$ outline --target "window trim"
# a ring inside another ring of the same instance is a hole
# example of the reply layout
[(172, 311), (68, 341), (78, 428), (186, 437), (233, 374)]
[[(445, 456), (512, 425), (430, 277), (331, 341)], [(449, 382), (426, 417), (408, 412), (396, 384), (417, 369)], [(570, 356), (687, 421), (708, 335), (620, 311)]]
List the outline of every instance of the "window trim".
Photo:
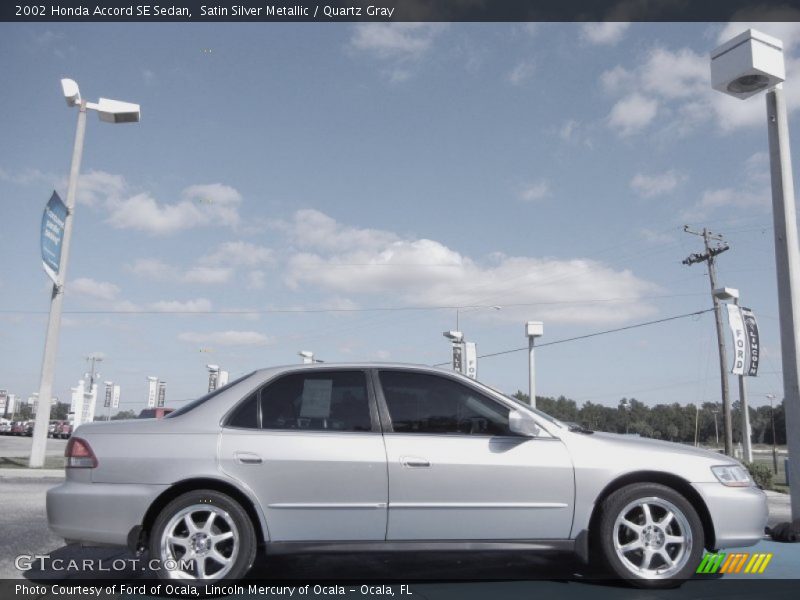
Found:
[(429, 432), (395, 432), (380, 378), (380, 372), (407, 373), (443, 378), (466, 387), (481, 397), (510, 411), (515, 410), (515, 408), (488, 395), (482, 390), (444, 372), (440, 373), (427, 370), (410, 368), (404, 369), (388, 367), (372, 369), (381, 422), (384, 426), (383, 433), (387, 434), (425, 436), (434, 436), (448, 438), (458, 437), (463, 438), (486, 439), (548, 439), (538, 437), (534, 438), (513, 433), (502, 435), (451, 433)]
[[(239, 431), (262, 432), (278, 432), (310, 434), (367, 434), (382, 433), (381, 426), (375, 394), (375, 388), (373, 384), (370, 369), (360, 368), (344, 368), (330, 367), (328, 368), (316, 368), (312, 370), (307, 368), (298, 368), (281, 371), (261, 383), (249, 392), (245, 397), (240, 399), (224, 416), (222, 420), (222, 428)], [(285, 377), (297, 375), (317, 375), (331, 372), (335, 373), (354, 372), (364, 374), (371, 427), (369, 431), (308, 430), (285, 429), (275, 428), (264, 428), (263, 423), (261, 401), (261, 391)], [(256, 394), (258, 428), (233, 426), (228, 423), (240, 406), (247, 402), (253, 394)]]

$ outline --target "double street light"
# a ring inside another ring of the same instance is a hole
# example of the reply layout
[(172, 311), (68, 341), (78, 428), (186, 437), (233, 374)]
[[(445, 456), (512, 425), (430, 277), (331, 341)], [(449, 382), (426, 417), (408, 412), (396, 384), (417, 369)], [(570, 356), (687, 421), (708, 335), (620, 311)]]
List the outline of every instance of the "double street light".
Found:
[(711, 52), (711, 82), (714, 89), (743, 100), (762, 91), (766, 91), (767, 125), (768, 129), (777, 278), (784, 392), (789, 463), (787, 478), (794, 487), (791, 494), (792, 519), (800, 518), (800, 394), (800, 363), (798, 359), (798, 340), (800, 336), (800, 324), (795, 313), (800, 301), (800, 262), (787, 113), (782, 83), (785, 79), (785, 71), (782, 41), (750, 28)]
[(72, 79), (62, 79), (61, 84), (64, 97), (68, 106), (78, 108), (78, 116), (66, 200), (66, 212), (58, 274), (58, 283), (53, 284), (39, 391), (39, 397), (48, 399), (48, 402), (42, 402), (35, 421), (29, 467), (40, 468), (44, 463), (50, 413), (50, 407), (60, 327), (66, 275), (73, 224), (77, 187), (84, 142), (87, 109), (96, 111), (101, 121), (112, 123), (131, 123), (140, 121), (140, 108), (138, 104), (100, 98), (96, 104), (82, 100), (78, 84)]

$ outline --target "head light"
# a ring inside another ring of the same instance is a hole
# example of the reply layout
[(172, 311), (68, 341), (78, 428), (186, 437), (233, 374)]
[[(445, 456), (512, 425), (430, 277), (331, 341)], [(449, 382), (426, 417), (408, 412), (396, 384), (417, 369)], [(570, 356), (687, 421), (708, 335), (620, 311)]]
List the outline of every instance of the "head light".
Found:
[(723, 465), (710, 467), (716, 478), (724, 485), (732, 487), (748, 487), (754, 484), (746, 468), (740, 465)]

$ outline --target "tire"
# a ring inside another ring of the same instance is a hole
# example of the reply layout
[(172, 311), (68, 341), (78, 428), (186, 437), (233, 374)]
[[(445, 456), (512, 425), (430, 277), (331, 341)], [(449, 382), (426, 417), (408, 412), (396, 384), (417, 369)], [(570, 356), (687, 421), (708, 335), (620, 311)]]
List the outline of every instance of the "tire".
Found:
[(689, 501), (674, 489), (656, 483), (638, 483), (625, 486), (611, 494), (602, 504), (598, 528), (594, 542), (604, 562), (616, 576), (638, 587), (649, 588), (676, 587), (693, 576), (704, 550), (704, 534), (702, 524), (697, 512)]
[(255, 559), (257, 542), (253, 524), (244, 509), (231, 497), (213, 490), (196, 490), (181, 495), (165, 506), (156, 518), (149, 536), (149, 548), (150, 558), (160, 561), (160, 569), (156, 573), (159, 578), (167, 580), (181, 580), (186, 583), (241, 579), (250, 569)]

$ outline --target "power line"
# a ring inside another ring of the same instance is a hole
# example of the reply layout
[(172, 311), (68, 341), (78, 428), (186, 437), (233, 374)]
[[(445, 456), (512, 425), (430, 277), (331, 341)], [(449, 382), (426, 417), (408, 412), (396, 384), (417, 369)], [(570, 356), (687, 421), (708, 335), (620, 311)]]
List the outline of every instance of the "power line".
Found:
[[(128, 314), (135, 315), (177, 314), (190, 315), (194, 314), (203, 315), (229, 315), (331, 313), (389, 312), (492, 308), (496, 305), (479, 305), (444, 305), (422, 306), (387, 307), (345, 308), (282, 308), (268, 309), (170, 310), (144, 309), (104, 309), (82, 310), (65, 310), (62, 314), (91, 315), (115, 314), (122, 315)], [(502, 307), (531, 307), (553, 305), (573, 305), (621, 302), (673, 298), (703, 295), (695, 292), (685, 294), (674, 294), (590, 299), (586, 300), (557, 300), (529, 303), (504, 303)], [(0, 314), (47, 314), (47, 311), (32, 310), (1, 309)]]
[[(698, 316), (712, 311), (715, 309), (705, 309), (702, 310), (669, 317), (635, 324), (618, 328), (610, 329), (553, 341), (541, 344), (537, 344), (537, 349), (548, 346), (585, 339), (598, 336), (642, 327), (694, 316)], [(496, 352), (478, 356), (478, 358), (485, 358), (509, 354), (517, 352), (530, 350), (528, 346)], [(450, 364), (448, 361), (443, 363), (438, 363), (432, 366), (442, 366)]]

